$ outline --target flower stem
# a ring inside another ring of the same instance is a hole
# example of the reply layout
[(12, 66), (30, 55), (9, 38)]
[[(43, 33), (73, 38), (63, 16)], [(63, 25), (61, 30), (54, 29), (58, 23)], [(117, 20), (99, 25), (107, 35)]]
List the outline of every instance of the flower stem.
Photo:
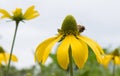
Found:
[(113, 76), (115, 76), (115, 63), (113, 63)]
[(19, 21), (16, 21), (16, 25), (14, 35), (11, 48), (9, 60), (6, 73), (6, 76), (8, 76), (9, 71), (10, 67), (10, 66), (12, 55), (13, 50), (16, 37), (18, 27)]
[(72, 54), (71, 45), (69, 48), (69, 59), (70, 65), (69, 66), (70, 72), (70, 76), (73, 76), (73, 67), (72, 58)]

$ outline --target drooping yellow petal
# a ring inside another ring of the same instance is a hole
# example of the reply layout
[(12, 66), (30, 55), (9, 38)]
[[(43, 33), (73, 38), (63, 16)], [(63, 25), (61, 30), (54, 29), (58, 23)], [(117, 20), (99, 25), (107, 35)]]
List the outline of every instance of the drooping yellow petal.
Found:
[(93, 51), (94, 52), (99, 63), (102, 63), (102, 56), (104, 53), (101, 47), (94, 41), (87, 37), (83, 36), (79, 36), (77, 37), (83, 41), (89, 45), (87, 46), (91, 46), (90, 47)]
[(42, 62), (44, 65), (44, 63), (46, 60), (51, 50), (53, 45), (58, 41), (60, 40), (61, 36), (57, 36), (59, 37), (54, 37), (47, 39), (44, 41), (39, 45), (38, 46), (35, 53), (35, 58), (36, 58), (38, 62)]
[(63, 38), (63, 40), (59, 46), (58, 45), (57, 53), (57, 57), (58, 63), (63, 69), (67, 69), (69, 62), (69, 58), (68, 51), (70, 43), (70, 39), (67, 35), (64, 40)]
[(88, 57), (88, 48), (87, 44), (82, 41), (77, 39), (72, 35), (70, 36), (69, 37), (71, 41), (70, 44), (71, 45), (73, 58), (76, 64), (79, 68), (82, 68), (84, 65)]
[[(18, 60), (16, 56), (14, 55), (12, 55), (11, 59), (13, 62), (17, 62)], [(10, 54), (6, 53), (5, 55), (6, 55), (7, 60), (9, 60)]]
[[(10, 54), (6, 53), (3, 55), (4, 59), (3, 62), (5, 62), (7, 64), (9, 60)], [(12, 55), (11, 60), (11, 61), (16, 62), (18, 61), (17, 57), (14, 55)]]
[(3, 53), (0, 53), (0, 64), (2, 64), (3, 59), (4, 61), (3, 54)]
[(59, 36), (51, 42), (45, 49), (45, 50), (42, 60), (43, 65), (44, 64), (49, 54), (52, 49), (53, 45), (60, 40), (62, 36)]
[(47, 39), (38, 45), (38, 46), (35, 53), (35, 58), (39, 61), (37, 62), (41, 62), (42, 58), (43, 57), (45, 48), (54, 40), (55, 40), (55, 37), (53, 37), (48, 39)]
[(6, 10), (2, 9), (0, 9), (0, 13), (3, 14), (1, 18), (11, 18), (11, 16)]
[(3, 57), (0, 53), (0, 64), (1, 66), (3, 59)]
[[(0, 62), (5, 62), (7, 64), (9, 60), (10, 54), (6, 53), (1, 53), (0, 56)], [(18, 61), (17, 57), (14, 55), (12, 55), (11, 61), (16, 62)]]
[(23, 16), (26, 20), (29, 20), (34, 18), (38, 16), (39, 16), (39, 15), (38, 11), (34, 10), (35, 6), (32, 6), (28, 8)]
[(116, 64), (120, 64), (120, 56), (114, 56), (114, 63)]
[(113, 56), (111, 55), (104, 55), (103, 58), (103, 63), (101, 63), (105, 66), (103, 67), (107, 67), (110, 62), (111, 61), (112, 61)]

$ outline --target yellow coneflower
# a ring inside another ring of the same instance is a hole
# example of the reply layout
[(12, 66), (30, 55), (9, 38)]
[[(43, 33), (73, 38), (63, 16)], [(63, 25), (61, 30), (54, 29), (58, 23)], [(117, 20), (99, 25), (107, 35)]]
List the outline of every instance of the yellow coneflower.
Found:
[(12, 15), (5, 10), (4, 9), (0, 9), (0, 13), (3, 14), (0, 18), (8, 18), (16, 22), (16, 26), (14, 35), (11, 48), (10, 57), (8, 65), (7, 74), (8, 76), (8, 73), (9, 69), (12, 56), (12, 53), (13, 49), (16, 36), (19, 23), (22, 21), (26, 20), (30, 20), (37, 17), (38, 15), (39, 17), (39, 15), (38, 11), (34, 10), (35, 6), (33, 5), (34, 6), (30, 6), (23, 15), (22, 10), (21, 8), (16, 8), (16, 9), (12, 11)]
[(0, 9), (0, 13), (4, 15), (1, 16), (1, 18), (7, 18), (11, 19), (15, 21), (19, 21), (28, 20), (32, 19), (38, 16), (39, 16), (39, 15), (38, 11), (34, 10), (35, 6), (30, 6), (23, 15), (22, 10), (21, 8), (17, 8), (13, 11), (12, 12), (13, 15), (12, 15), (5, 10), (4, 9)]
[(103, 64), (106, 68), (108, 66), (111, 61), (113, 61), (114, 64), (119, 65), (120, 65), (120, 52), (118, 48), (116, 49), (111, 53), (107, 55), (106, 54), (103, 58)]
[(83, 36), (80, 34), (85, 28), (83, 26), (79, 26), (78, 28), (76, 21), (73, 16), (69, 15), (64, 19), (61, 29), (58, 30), (58, 35), (54, 37), (49, 38), (44, 41), (38, 45), (37, 50), (36, 48), (35, 56), (38, 62), (42, 62), (42, 64), (44, 64), (49, 55), (51, 50), (52, 50), (52, 48), (55, 44), (55, 43), (59, 42), (60, 43), (57, 47), (57, 60), (59, 64), (63, 69), (67, 69), (68, 67), (69, 62), (70, 64), (69, 55), (69, 48), (71, 48), (71, 53), (74, 61), (76, 65), (80, 68), (82, 68), (83, 67), (85, 63), (88, 58), (88, 46), (92, 49), (95, 54), (98, 61), (99, 62), (101, 63), (102, 62), (102, 58), (101, 55), (104, 54), (103, 50), (101, 48), (96, 42), (85, 36)]
[(103, 67), (107, 67), (112, 60), (113, 63), (113, 75), (111, 76), (115, 76), (115, 73), (116, 67), (114, 66), (119, 65), (120, 65), (120, 49), (118, 48), (116, 48), (113, 52), (107, 55), (104, 55), (103, 59), (103, 63), (101, 63), (105, 66)]
[[(10, 56), (10, 54), (4, 51), (4, 50), (0, 45), (0, 63), (1, 65), (4, 61), (5, 64), (7, 64)], [(14, 55), (13, 54), (11, 59), (13, 62), (17, 62), (18, 60), (16, 56)]]

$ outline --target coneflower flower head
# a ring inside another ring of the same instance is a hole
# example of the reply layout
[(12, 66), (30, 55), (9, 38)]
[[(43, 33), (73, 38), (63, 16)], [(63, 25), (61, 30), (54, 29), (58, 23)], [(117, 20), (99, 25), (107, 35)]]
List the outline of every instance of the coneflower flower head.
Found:
[(7, 18), (12, 19), (12, 20), (17, 22), (25, 20), (28, 20), (38, 17), (36, 16), (40, 16), (39, 15), (38, 11), (34, 10), (35, 6), (33, 6), (35, 5), (31, 6), (27, 9), (25, 13), (22, 13), (22, 9), (20, 8), (16, 8), (16, 9), (12, 11), (12, 15), (5, 10), (4, 9), (0, 9), (0, 13), (4, 15), (1, 16), (1, 18)]
[(120, 48), (116, 48), (114, 51), (109, 54), (106, 54), (103, 58), (103, 64), (106, 68), (108, 66), (111, 61), (115, 64), (120, 65)]
[(83, 67), (85, 63), (88, 58), (88, 46), (92, 49), (95, 54), (97, 59), (99, 63), (102, 63), (102, 56), (104, 53), (102, 49), (96, 42), (85, 36), (82, 36), (80, 33), (84, 31), (85, 27), (78, 25), (77, 24), (75, 19), (72, 15), (68, 15), (68, 17), (67, 15), (63, 21), (61, 28), (62, 29), (58, 29), (58, 33), (57, 36), (53, 37), (47, 39), (41, 43), (40, 43), (36, 49), (35, 56), (38, 62), (42, 62), (42, 64), (44, 64), (47, 58), (50, 53), (50, 52), (52, 49), (52, 47), (56, 44), (54, 43), (60, 42), (60, 43), (57, 47), (56, 51), (58, 64), (64, 69), (67, 69), (68, 68), (69, 60), (69, 56), (68, 51), (69, 53), (69, 49), (71, 46), (72, 57), (76, 65), (80, 68), (82, 68)]
[(77, 35), (79, 33), (78, 30), (76, 21), (73, 16), (69, 15), (67, 16), (66, 17), (63, 22), (62, 25), (61, 30), (62, 34), (66, 35), (70, 34)]

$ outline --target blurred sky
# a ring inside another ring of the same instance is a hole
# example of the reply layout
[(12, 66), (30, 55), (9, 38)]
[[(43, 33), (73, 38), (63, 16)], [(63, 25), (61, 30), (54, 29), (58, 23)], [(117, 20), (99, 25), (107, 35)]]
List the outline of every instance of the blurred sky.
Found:
[[(77, 23), (85, 26), (86, 28), (86, 30), (81, 34), (87, 36), (98, 42), (102, 47), (109, 48), (113, 48), (113, 49), (119, 46), (120, 44), (120, 33), (119, 35), (120, 29), (120, 8), (119, 10), (120, 4), (120, 0), (0, 0), (0, 8), (2, 8), (7, 10), (10, 12), (16, 8), (17, 7), (23, 8), (23, 13), (29, 6), (34, 5), (35, 5), (35, 9), (39, 11), (40, 12), (40, 16), (34, 19), (29, 21), (25, 21), (25, 23), (20, 23), (13, 52), (13, 54), (17, 55), (19, 60), (19, 62), (13, 64), (19, 68), (25, 68), (35, 64), (34, 60), (34, 56), (33, 56), (35, 49), (40, 42), (47, 38), (55, 35), (56, 33), (57, 35), (57, 29), (61, 27), (62, 22), (66, 15), (70, 14), (74, 16), (76, 19)], [(12, 42), (13, 35), (15, 27), (15, 23), (11, 21), (0, 19), (0, 46), (1, 46), (8, 52), (10, 52), (10, 50)]]

